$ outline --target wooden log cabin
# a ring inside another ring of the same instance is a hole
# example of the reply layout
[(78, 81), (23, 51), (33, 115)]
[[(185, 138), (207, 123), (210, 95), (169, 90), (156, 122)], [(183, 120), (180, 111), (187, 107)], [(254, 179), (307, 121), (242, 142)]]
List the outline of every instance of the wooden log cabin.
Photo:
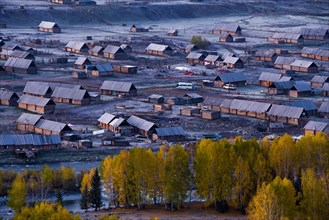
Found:
[(300, 121), (303, 113), (303, 108), (297, 107), (288, 106), (282, 105), (272, 104), (272, 105), (268, 112), (267, 113), (268, 119), (272, 121), (286, 123), (284, 124), (298, 125), (296, 126), (300, 125)]
[(164, 127), (160, 128), (156, 128), (155, 130), (155, 133), (153, 133), (152, 138), (155, 141), (159, 140), (174, 141), (180, 141), (185, 140), (186, 136), (186, 133), (182, 127)]
[(49, 85), (43, 83), (31, 81), (28, 81), (25, 86), (23, 92), (23, 94), (27, 95), (40, 97), (43, 98), (50, 98), (53, 91)]
[(311, 100), (296, 100), (298, 101), (294, 101), (287, 103), (287, 105), (296, 107), (300, 107), (303, 108), (304, 111), (302, 112), (308, 117), (317, 115), (318, 108), (317, 107), (315, 103)]
[(322, 95), (325, 96), (329, 96), (329, 83), (325, 83), (322, 88)]
[(293, 87), (294, 83), (291, 81), (281, 81), (277, 82), (273, 82), (268, 88), (268, 93), (272, 95), (278, 95), (285, 94), (289, 94), (290, 89)]
[(54, 112), (55, 108), (55, 102), (48, 98), (43, 98), (34, 96), (26, 95), (22, 95), (18, 101), (18, 107), (29, 111), (36, 112), (40, 114), (45, 114)]
[(99, 125), (99, 127), (105, 129), (109, 129), (110, 123), (111, 122), (115, 119), (116, 116), (109, 113), (105, 113), (98, 119)]
[(260, 50), (258, 50), (257, 52), (256, 50), (255, 57), (257, 61), (261, 61), (274, 62), (276, 60), (277, 56), (274, 51)]
[(62, 135), (65, 133), (71, 132), (72, 130), (67, 124), (54, 121), (52, 121), (44, 119), (39, 119), (35, 126), (35, 133), (44, 134), (49, 134), (47, 135), (53, 134), (57, 134)]
[(292, 97), (298, 97), (307, 96), (311, 96), (313, 92), (309, 84), (303, 81), (297, 81), (299, 82), (295, 82), (289, 91), (289, 96)]
[(301, 34), (287, 33), (274, 33), (270, 38), (269, 36), (268, 41), (274, 43), (278, 44), (285, 43), (290, 43), (303, 44), (304, 42), (304, 38)]
[(187, 55), (186, 59), (187, 63), (191, 65), (201, 64), (204, 60), (206, 56), (202, 53), (191, 52)]
[(85, 69), (86, 67), (86, 65), (90, 65), (92, 64), (91, 62), (88, 58), (84, 57), (80, 57), (75, 61), (74, 66), (77, 69)]
[(211, 110), (202, 110), (201, 113), (201, 118), (204, 119), (211, 120), (215, 120), (220, 118), (220, 113), (219, 111)]
[(329, 83), (329, 77), (327, 76), (320, 76), (316, 75), (318, 76), (314, 76), (311, 81), (311, 87), (314, 88), (321, 88), (323, 87), (325, 83)]
[(244, 63), (243, 62), (240, 58), (236, 57), (226, 57), (223, 62), (224, 65), (231, 68), (242, 68), (244, 67)]
[(129, 135), (134, 133), (134, 127), (129, 124), (124, 118), (120, 117), (112, 120), (109, 125), (109, 130), (115, 133), (118, 133), (122, 135)]
[(43, 21), (39, 24), (38, 29), (41, 32), (58, 33), (62, 32), (61, 31), (61, 28), (59, 27), (57, 23), (53, 22)]
[(301, 51), (301, 56), (307, 58), (315, 59), (325, 61), (329, 61), (329, 50), (328, 50), (317, 48), (304, 47)]
[(292, 79), (291, 77), (285, 76), (281, 74), (266, 72), (262, 72), (258, 80), (259, 81), (261, 86), (268, 87), (272, 85), (275, 82), (291, 81)]
[(104, 55), (103, 54), (104, 48), (101, 46), (94, 46), (93, 48), (89, 50), (89, 54), (92, 56), (100, 57)]
[(14, 58), (10, 57), (6, 62), (4, 65), (6, 72), (11, 72), (25, 74), (36, 74), (37, 72), (37, 67), (33, 60), (17, 58)]
[(89, 104), (91, 98), (89, 94), (86, 90), (70, 88), (56, 87), (51, 96), (52, 99), (56, 102), (60, 102), (72, 104), (83, 105)]
[(314, 62), (302, 60), (295, 60), (294, 62), (290, 64), (290, 69), (298, 72), (313, 73), (317, 73), (318, 71), (318, 67)]
[(44, 119), (43, 118), (42, 116), (37, 114), (23, 113), (16, 121), (16, 128), (18, 131), (29, 132), (35, 132), (35, 126), (40, 119)]
[(15, 92), (8, 90), (4, 89), (0, 89), (0, 104), (2, 105), (13, 106), (17, 106), (17, 100), (18, 102), (19, 97), (16, 92)]
[(254, 101), (242, 100), (234, 99), (230, 104), (229, 108), (229, 112), (230, 114), (234, 114), (242, 116), (255, 117), (255, 118), (266, 119), (266, 114), (269, 109), (271, 106), (271, 104), (269, 103), (256, 102)]
[(154, 131), (157, 127), (154, 123), (138, 117), (133, 115), (127, 119), (127, 121), (129, 124), (129, 125), (133, 126), (136, 132), (144, 136), (145, 137), (150, 137)]
[(219, 42), (233, 42), (233, 36), (231, 34), (227, 33), (223, 33), (218, 36)]
[(65, 51), (73, 53), (78, 53), (76, 54), (84, 53), (88, 53), (89, 49), (88, 45), (84, 42), (76, 41), (69, 41), (67, 45), (65, 47)]
[(121, 97), (128, 96), (136, 96), (137, 94), (137, 90), (133, 83), (124, 82), (112, 81), (104, 81), (101, 87), (100, 88), (100, 94), (103, 95), (108, 95)]
[(134, 25), (131, 26), (130, 31), (131, 32), (147, 32), (150, 30), (147, 28), (145, 28), (134, 24)]
[(109, 63), (105, 63), (101, 64), (97, 64), (95, 65), (91, 68), (91, 75), (94, 77), (101, 77), (106, 76), (113, 75), (114, 72), (111, 64)]
[(318, 110), (318, 112), (321, 117), (325, 117), (329, 118), (329, 101), (325, 102), (322, 102)]
[(173, 50), (170, 46), (166, 45), (151, 43), (146, 49), (147, 54), (155, 55), (158, 56), (171, 55), (173, 51)]
[(215, 27), (212, 31), (213, 34), (222, 34), (227, 33), (232, 35), (233, 36), (240, 36), (242, 34), (242, 30), (240, 26), (237, 24), (219, 24), (215, 26)]
[(303, 34), (304, 39), (309, 40), (318, 40), (322, 41), (328, 39), (329, 37), (329, 31), (328, 27), (317, 27), (315, 28), (301, 28), (300, 33), (302, 36)]
[(113, 71), (118, 73), (131, 74), (137, 74), (137, 69), (139, 69), (135, 66), (129, 65), (113, 65)]
[(236, 73), (222, 73), (218, 74), (218, 75), (214, 80), (214, 86), (218, 87), (222, 87), (226, 84), (233, 84), (237, 86), (240, 86), (245, 84), (246, 82), (246, 78), (243, 73), (239, 72), (234, 72)]
[(303, 129), (304, 129), (304, 134), (307, 135), (315, 135), (320, 132), (325, 132), (323, 133), (329, 134), (329, 127), (328, 123), (324, 122), (313, 121), (311, 120), (305, 125)]
[(126, 54), (125, 52), (121, 47), (112, 45), (109, 45), (103, 50), (103, 54), (104, 58), (106, 58), (116, 60), (121, 60), (126, 59)]
[(296, 59), (293, 57), (288, 57), (278, 56), (275, 61), (274, 63), (274, 67), (279, 69), (283, 69), (290, 70), (291, 66), (291, 62), (292, 64)]
[(203, 64), (207, 67), (214, 67), (212, 68), (218, 67), (222, 65), (222, 60), (220, 55), (208, 55), (204, 60)]
[(25, 51), (15, 50), (11, 51), (12, 50), (8, 51), (2, 51), (0, 54), (0, 59), (2, 59), (6, 60), (10, 58), (10, 57), (15, 58), (27, 59), (32, 60), (34, 61), (35, 59), (34, 55), (30, 53)]

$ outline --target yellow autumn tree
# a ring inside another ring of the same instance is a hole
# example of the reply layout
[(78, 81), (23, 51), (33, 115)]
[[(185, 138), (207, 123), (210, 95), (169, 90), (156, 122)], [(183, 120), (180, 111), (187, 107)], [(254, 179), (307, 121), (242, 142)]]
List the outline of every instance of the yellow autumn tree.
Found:
[(12, 188), (8, 191), (8, 195), (9, 201), (8, 199), (7, 205), (12, 208), (15, 212), (15, 213), (19, 213), (26, 202), (26, 184), (24, 179), (21, 173), (18, 173), (12, 184)]

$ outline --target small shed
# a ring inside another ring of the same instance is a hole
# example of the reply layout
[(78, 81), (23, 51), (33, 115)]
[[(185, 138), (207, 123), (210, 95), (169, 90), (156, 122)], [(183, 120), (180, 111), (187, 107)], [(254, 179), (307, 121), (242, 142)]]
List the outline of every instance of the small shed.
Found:
[(133, 126), (138, 133), (146, 137), (148, 137), (152, 135), (153, 132), (154, 134), (154, 130), (157, 126), (152, 122), (150, 122), (146, 120), (133, 115), (129, 117), (127, 121), (131, 126)]
[(295, 60), (292, 64), (291, 62), (291, 67), (290, 69), (295, 71), (309, 73), (317, 73), (318, 71), (318, 67), (314, 62), (303, 60)]
[(231, 34), (227, 33), (223, 33), (218, 36), (219, 40), (219, 42), (233, 42), (233, 36)]
[(300, 125), (300, 120), (302, 116), (303, 112), (303, 108), (283, 105), (272, 104), (272, 105), (268, 112), (267, 113), (269, 120), (273, 121), (280, 122), (293, 125)]
[(115, 60), (119, 60), (126, 59), (126, 54), (124, 50), (121, 47), (112, 45), (108, 45), (103, 51), (104, 58), (106, 58)]
[(176, 141), (180, 141), (185, 139), (186, 133), (182, 127), (164, 127), (160, 128), (156, 128), (155, 130), (155, 133), (153, 133), (153, 138), (151, 138), (155, 141), (157, 140)]
[(35, 126), (40, 119), (44, 119), (43, 118), (42, 116), (37, 114), (23, 113), (16, 121), (16, 129), (20, 131), (29, 132), (35, 132)]
[(89, 54), (92, 56), (94, 56), (98, 57), (103, 56), (103, 52), (104, 48), (101, 46), (94, 46), (93, 48), (89, 50)]
[(186, 102), (187, 105), (202, 103), (203, 101), (203, 97), (200, 95), (196, 93), (186, 93), (183, 97), (183, 98)]
[(53, 91), (50, 87), (49, 85), (38, 82), (30, 81), (28, 81), (25, 86), (23, 92), (23, 94), (27, 95), (36, 96), (43, 98), (50, 98)]
[(47, 98), (43, 98), (34, 96), (26, 95), (22, 95), (18, 101), (18, 107), (29, 111), (36, 112), (40, 114), (45, 114), (54, 112), (56, 104), (51, 99)]
[(128, 74), (137, 74), (137, 70), (138, 70), (137, 66), (127, 65), (113, 65), (113, 68), (114, 72)]
[(170, 46), (166, 45), (151, 43), (146, 49), (146, 51), (148, 54), (155, 55), (159, 56), (170, 55), (172, 54), (173, 50)]
[(116, 116), (112, 114), (108, 113), (104, 113), (98, 120), (99, 124), (99, 127), (105, 129), (109, 129), (110, 123), (111, 122), (115, 119)]
[(37, 67), (33, 60), (17, 58), (14, 58), (10, 57), (6, 62), (4, 65), (6, 72), (11, 72), (25, 74), (36, 74), (37, 72)]
[(315, 103), (311, 100), (299, 100), (297, 101), (289, 102), (288, 104), (289, 106), (300, 107), (304, 109), (304, 113), (305, 113), (307, 117), (313, 116), (317, 114), (317, 111), (318, 109)]
[(188, 107), (184, 107), (186, 108), (181, 108), (180, 110), (180, 114), (184, 116), (195, 117), (195, 116), (199, 116), (201, 111), (200, 108)]
[(256, 50), (255, 57), (257, 61), (263, 61), (274, 62), (276, 60), (277, 56), (274, 51), (262, 50), (258, 50), (257, 52)]
[(204, 54), (195, 52), (191, 52), (187, 55), (186, 59), (187, 63), (191, 64), (189, 65), (201, 64), (204, 60), (206, 56)]
[(88, 58), (84, 57), (77, 57), (79, 58), (75, 61), (74, 66), (77, 69), (84, 69), (86, 68), (86, 64), (87, 65), (93, 64), (91, 62)]
[(84, 42), (78, 41), (69, 41), (67, 45), (65, 47), (65, 51), (75, 53), (88, 53), (89, 49), (88, 45)]
[(113, 75), (113, 71), (114, 72), (111, 64), (109, 63), (105, 63), (101, 64), (97, 64), (92, 66), (91, 71), (91, 75), (95, 77), (99, 77)]
[(291, 89), (289, 91), (289, 96), (293, 97), (308, 96), (312, 95), (313, 92), (310, 86), (307, 82), (303, 81), (297, 81), (299, 82), (295, 82)]
[(196, 45), (192, 44), (188, 44), (185, 48), (185, 50), (184, 50), (186, 54), (190, 53), (191, 52), (199, 50), (199, 49)]
[(322, 88), (322, 95), (325, 96), (329, 96), (329, 83), (325, 83)]
[(150, 30), (147, 28), (145, 28), (134, 24), (134, 25), (131, 26), (130, 31), (131, 32), (147, 32)]
[(58, 24), (54, 22), (43, 21), (39, 24), (38, 29), (38, 30), (42, 32), (59, 33), (61, 32), (61, 29), (58, 25)]
[(245, 85), (246, 81), (246, 78), (243, 73), (239, 72), (236, 72), (232, 73), (222, 73), (218, 74), (218, 75), (214, 80), (214, 86), (221, 87), (222, 87), (226, 84), (233, 84), (238, 86)]
[(51, 96), (54, 101), (56, 102), (60, 102), (72, 104), (77, 104), (82, 105), (89, 104), (91, 98), (89, 94), (86, 90), (70, 88), (56, 87)]
[(240, 36), (242, 34), (241, 27), (237, 24), (219, 24), (215, 26), (215, 27), (212, 31), (213, 34), (220, 34), (227, 33), (232, 35), (233, 36)]
[(155, 104), (160, 104), (164, 103), (164, 97), (161, 95), (157, 94), (153, 94), (149, 96), (148, 99), (149, 102)]
[(329, 102), (322, 102), (318, 110), (319, 115), (323, 117), (327, 117), (328, 119), (329, 115)]
[(132, 83), (125, 82), (111, 81), (104, 81), (101, 87), (100, 86), (100, 91), (101, 95), (108, 95), (121, 97), (124, 96), (136, 96), (137, 94), (137, 90), (134, 84)]
[(304, 127), (304, 134), (307, 135), (315, 135), (320, 132), (325, 132), (323, 133), (329, 134), (329, 127), (328, 123), (315, 121), (309, 121)]
[(327, 76), (321, 76), (317, 75), (313, 77), (311, 81), (311, 87), (316, 88), (321, 88), (323, 87), (325, 83), (329, 83), (329, 77)]
[(19, 97), (16, 92), (11, 91), (4, 89), (0, 89), (0, 104), (3, 105), (13, 106), (17, 106), (17, 102), (19, 98)]
[(178, 30), (170, 30), (167, 32), (167, 36), (178, 36)]
[(201, 118), (211, 120), (215, 120), (220, 118), (220, 113), (219, 111), (211, 110), (202, 110), (201, 113)]
[(244, 63), (243, 62), (240, 58), (236, 57), (226, 57), (223, 62), (224, 65), (228, 67), (235, 68), (242, 68), (244, 67)]
[(39, 119), (35, 126), (35, 132), (41, 134), (56, 134), (63, 135), (63, 134), (68, 132), (72, 132), (72, 130), (67, 124), (49, 120), (43, 119)]

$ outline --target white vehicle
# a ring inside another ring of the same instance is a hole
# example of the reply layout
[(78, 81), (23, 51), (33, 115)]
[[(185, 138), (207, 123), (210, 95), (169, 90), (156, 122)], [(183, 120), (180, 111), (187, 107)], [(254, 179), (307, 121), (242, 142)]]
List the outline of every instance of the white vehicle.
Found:
[(178, 89), (191, 90), (196, 90), (197, 88), (197, 86), (192, 83), (178, 82), (180, 83), (178, 83), (176, 88)]
[(235, 90), (236, 88), (236, 86), (232, 84), (226, 84), (222, 87), (225, 89), (230, 90)]

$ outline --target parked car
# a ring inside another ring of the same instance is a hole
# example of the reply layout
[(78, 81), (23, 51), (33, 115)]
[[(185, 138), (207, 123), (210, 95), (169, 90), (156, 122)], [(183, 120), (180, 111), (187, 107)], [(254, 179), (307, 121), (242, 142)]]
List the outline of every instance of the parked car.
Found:
[(230, 90), (235, 90), (236, 88), (236, 86), (232, 84), (226, 84), (222, 87), (225, 89)]

